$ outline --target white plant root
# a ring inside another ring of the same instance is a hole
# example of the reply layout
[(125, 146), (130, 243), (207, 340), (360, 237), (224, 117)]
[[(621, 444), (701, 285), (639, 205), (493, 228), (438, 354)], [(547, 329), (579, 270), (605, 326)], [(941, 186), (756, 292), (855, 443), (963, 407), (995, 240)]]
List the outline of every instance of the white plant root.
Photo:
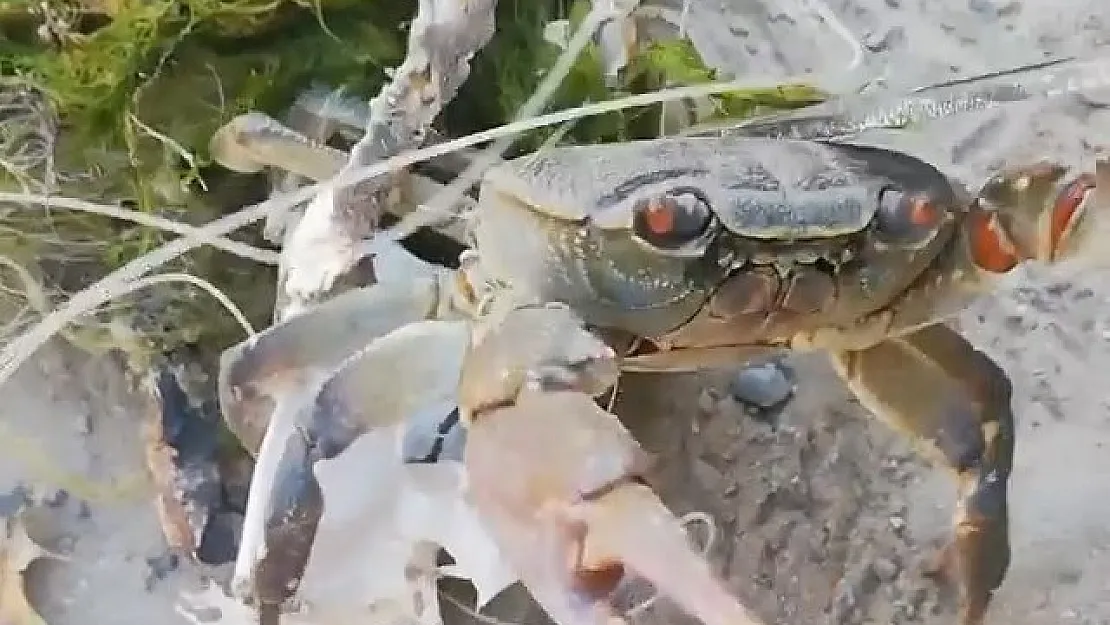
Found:
[(192, 236), (203, 243), (224, 251), (262, 264), (273, 265), (278, 264), (279, 256), (277, 252), (259, 248), (223, 237), (209, 235), (202, 229), (153, 214), (105, 204), (99, 204), (75, 198), (52, 196), (27, 193), (0, 192), (0, 204), (13, 204), (22, 205), (37, 204), (47, 208), (59, 208), (96, 214), (127, 221), (185, 236)]
[[(416, 15), (410, 26), (407, 54), (401, 66), (394, 71), (393, 79), (370, 104), (370, 115), (364, 135), (352, 148), (341, 173), (380, 161), (400, 152), (419, 147), (432, 123), (470, 75), (470, 60), (494, 36), (496, 0), (419, 0)], [(281, 319), (302, 310), (356, 262), (358, 242), (376, 229), (394, 182), (388, 171), (346, 184), (330, 184), (309, 203), (302, 218), (295, 226), (284, 247), (275, 318)]]
[[(513, 121), (525, 120), (539, 114), (572, 69), (574, 63), (598, 30), (606, 21), (623, 17), (623, 12), (612, 7), (595, 5), (578, 29), (569, 40), (553, 66), (547, 73), (535, 91), (518, 110)], [(482, 176), (487, 169), (497, 164), (506, 150), (510, 148), (516, 135), (496, 139), (493, 145), (479, 153), (468, 167), (429, 202), (425, 209), (433, 214), (451, 216), (449, 208)]]

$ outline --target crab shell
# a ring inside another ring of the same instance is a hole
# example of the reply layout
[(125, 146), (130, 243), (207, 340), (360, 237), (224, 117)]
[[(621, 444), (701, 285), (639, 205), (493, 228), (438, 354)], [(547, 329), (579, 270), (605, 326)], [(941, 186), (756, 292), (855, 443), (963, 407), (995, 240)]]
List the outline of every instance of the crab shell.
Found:
[[(625, 368), (684, 369), (730, 361), (764, 348), (860, 349), (956, 313), (1023, 259), (1057, 260), (1069, 254), (1105, 221), (1100, 211), (1086, 210), (1092, 185), (1060, 188), (1067, 169), (1045, 165), (999, 173), (983, 190), (993, 202), (979, 201), (933, 166), (910, 155), (882, 148), (837, 143), (744, 138), (675, 137), (616, 145), (565, 147), (510, 162), (486, 175), (474, 231), (484, 270), (543, 301), (566, 302), (594, 327), (616, 329), (652, 340), (667, 355), (649, 354), (627, 360)], [(710, 216), (704, 228), (660, 247), (643, 234), (644, 215), (660, 198), (691, 196)], [(1001, 266), (989, 255), (1009, 254)]]
[[(617, 145), (568, 147), (512, 162), (489, 174), (482, 189), (482, 207), (473, 230), (485, 270), (520, 289), (531, 289), (537, 300), (567, 302), (592, 326), (617, 329), (651, 339), (670, 352), (666, 362), (646, 368), (681, 368), (701, 366), (716, 360), (736, 362), (736, 351), (797, 345), (801, 340), (870, 342), (879, 338), (874, 328), (861, 327), (860, 321), (889, 306), (949, 249), (971, 198), (935, 168), (908, 155), (882, 149), (841, 144), (737, 138), (682, 137)], [(641, 235), (638, 217), (654, 200), (682, 195), (691, 196), (711, 214), (706, 227), (678, 245), (662, 248)], [(915, 326), (923, 315), (907, 314), (903, 323)], [(881, 329), (884, 336), (892, 330), (892, 320)]]

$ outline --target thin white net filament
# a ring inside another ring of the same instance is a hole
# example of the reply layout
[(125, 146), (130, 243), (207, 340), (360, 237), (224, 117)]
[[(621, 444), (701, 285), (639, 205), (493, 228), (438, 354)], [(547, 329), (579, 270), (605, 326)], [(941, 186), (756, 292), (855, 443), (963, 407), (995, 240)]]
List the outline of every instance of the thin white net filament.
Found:
[[(514, 121), (526, 120), (539, 114), (572, 69), (575, 62), (605, 20), (616, 17), (613, 10), (600, 8), (595, 4), (553, 66), (544, 77), (535, 91), (517, 111)], [(478, 155), (470, 165), (428, 203), (427, 210), (440, 214), (449, 214), (448, 208), (490, 167), (496, 164), (511, 145), (516, 135), (510, 135), (499, 139), (491, 146)], [(399, 227), (398, 231), (407, 231), (411, 227)]]

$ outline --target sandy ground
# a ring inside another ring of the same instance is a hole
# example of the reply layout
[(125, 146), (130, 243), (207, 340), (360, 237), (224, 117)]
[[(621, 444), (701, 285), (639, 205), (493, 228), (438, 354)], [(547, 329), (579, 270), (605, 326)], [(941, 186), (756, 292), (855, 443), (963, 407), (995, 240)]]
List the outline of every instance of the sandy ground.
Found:
[[(685, 463), (665, 470), (666, 494), (677, 510), (709, 509), (737, 538), (715, 555), (744, 597), (766, 617), (782, 623), (953, 623), (950, 599), (922, 574), (924, 560), (947, 534), (955, 487), (942, 467), (924, 466), (901, 439), (873, 421), (839, 386), (824, 360), (806, 358), (794, 363), (801, 381), (796, 399), (782, 416), (778, 430), (749, 418), (727, 392), (728, 379), (689, 379), (687, 385), (661, 389), (634, 377), (625, 387), (628, 421), (662, 404), (683, 415), (691, 412), (691, 396), (702, 386), (697, 417), (681, 431), (656, 419), (634, 425), (645, 444)], [(1011, 486), (1013, 564), (988, 622), (997, 624), (1110, 623), (1110, 533), (1104, 520), (1110, 506), (1103, 495), (1110, 466), (1105, 447), (1110, 444), (1110, 409), (1096, 364), (1110, 352), (1107, 335), (1105, 276), (1019, 289), (985, 303), (961, 319), (968, 336), (1002, 363), (1013, 378), (1019, 431), (1016, 465)], [(693, 492), (690, 479), (706, 488), (706, 493)]]
[[(952, 623), (952, 601), (920, 572), (923, 560), (948, 532), (955, 488), (942, 468), (923, 465), (903, 441), (872, 420), (843, 390), (823, 360), (806, 357), (791, 362), (801, 384), (774, 427), (750, 416), (728, 393), (730, 371), (658, 380), (629, 375), (623, 382), (619, 412), (645, 444), (664, 459), (657, 477), (667, 502), (679, 512), (705, 510), (715, 518), (727, 538), (715, 547), (712, 559), (740, 595), (763, 616), (777, 623)], [(1011, 493), (1013, 564), (991, 612), (990, 624), (1110, 624), (1110, 503), (1105, 484), (1110, 476), (1110, 397), (1104, 372), (1110, 367), (1110, 272), (1088, 272), (1071, 278), (1024, 271), (995, 295), (961, 316), (958, 324), (976, 345), (998, 359), (1014, 379), (1019, 439)], [(46, 563), (31, 570), (32, 594), (50, 625), (184, 622), (172, 612), (173, 598), (194, 576), (174, 569), (158, 527), (140, 454), (144, 403), (110, 360), (85, 358), (53, 344), (3, 389), (0, 422), (0, 514), (25, 497), (47, 502), (54, 542), (71, 561)], [(832, 0), (832, 8), (869, 48), (864, 72), (911, 84), (1034, 60), (1048, 54), (1083, 52), (1110, 41), (1110, 5), (1098, 0), (1043, 0), (1023, 3), (982, 0)], [(795, 26), (804, 0), (780, 10), (735, 13), (734, 34), (747, 42), (744, 55), (730, 57), (738, 71), (802, 71), (808, 58), (839, 59), (834, 36), (781, 38), (777, 48), (763, 37)], [(992, 138), (971, 160), (991, 158), (1009, 141), (1015, 155), (1048, 142), (1055, 150), (1110, 131), (1104, 112), (1040, 119), (1038, 141), (1029, 140), (1028, 118), (1010, 125), (1006, 140)], [(539, 615), (516, 596), (497, 601), (495, 612), (516, 621), (538, 622)], [(717, 11), (716, 2), (705, 0), (700, 9)]]

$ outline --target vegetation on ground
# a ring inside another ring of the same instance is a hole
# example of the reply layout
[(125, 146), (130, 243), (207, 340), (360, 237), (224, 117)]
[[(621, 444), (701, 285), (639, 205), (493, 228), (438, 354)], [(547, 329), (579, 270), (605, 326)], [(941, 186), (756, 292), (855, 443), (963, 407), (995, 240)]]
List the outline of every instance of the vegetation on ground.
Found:
[[(249, 176), (222, 170), (207, 154), (208, 141), (215, 129), (240, 113), (258, 109), (279, 119), (298, 93), (311, 87), (342, 88), (347, 95), (372, 99), (404, 56), (408, 26), (417, 2), (388, 0), (9, 0), (0, 3), (0, 190), (21, 190), (113, 204), (196, 225), (264, 198), (269, 189), (266, 175)], [(64, 295), (176, 235), (99, 215), (25, 205), (0, 204), (0, 284), (7, 337), (32, 323)], [(589, 11), (589, 1), (502, 0), (498, 5), (498, 33), (475, 60), (472, 75), (440, 120), (441, 131), (454, 136), (506, 123), (529, 96), (562, 50), (544, 37), (550, 23), (560, 19), (575, 27)], [(191, 288), (161, 287), (117, 303), (88, 320), (68, 337), (91, 349), (124, 348), (128, 353), (161, 352), (184, 343), (209, 342), (217, 349), (235, 340), (239, 327), (209, 297)], [(645, 44), (615, 80), (607, 80), (600, 47), (591, 44), (580, 57), (548, 107), (554, 109), (719, 78), (687, 40), (677, 38)], [(244, 260), (229, 261), (225, 252), (205, 247), (169, 268), (205, 277), (236, 301), (258, 327), (268, 322), (273, 301), (274, 270)], [(612, 142), (658, 135), (663, 107), (657, 105), (585, 119), (566, 129), (545, 129), (520, 137), (514, 152), (533, 151), (556, 132), (564, 143)], [(815, 102), (821, 95), (806, 86), (791, 86), (764, 92), (730, 93), (710, 100), (710, 116), (734, 118)]]

